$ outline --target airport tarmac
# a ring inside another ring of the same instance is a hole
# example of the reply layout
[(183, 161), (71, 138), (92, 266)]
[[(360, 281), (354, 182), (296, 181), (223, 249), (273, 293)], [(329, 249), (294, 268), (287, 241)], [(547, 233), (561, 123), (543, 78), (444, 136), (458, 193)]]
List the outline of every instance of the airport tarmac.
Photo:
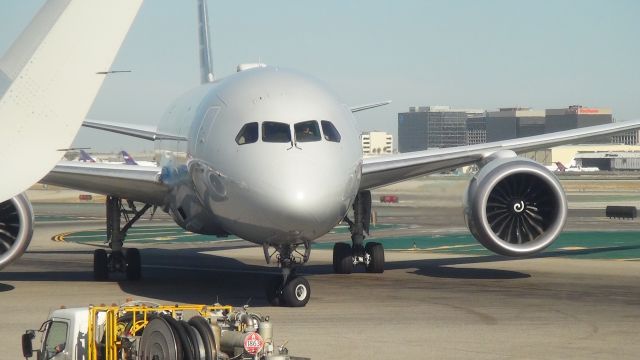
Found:
[[(309, 264), (303, 270), (312, 285), (312, 299), (305, 308), (273, 308), (264, 303), (264, 283), (279, 270), (264, 264), (262, 249), (233, 238), (218, 241), (192, 236), (176, 236), (165, 215), (140, 224), (142, 236), (135, 243), (143, 257), (143, 280), (139, 282), (116, 281), (97, 283), (92, 281), (92, 250), (101, 245), (100, 236), (90, 232), (102, 226), (104, 208), (91, 204), (35, 204), (39, 219), (29, 251), (19, 261), (0, 272), (3, 325), (0, 330), (3, 359), (21, 359), (19, 336), (25, 329), (38, 327), (49, 311), (61, 305), (72, 306), (103, 303), (121, 302), (126, 298), (146, 299), (164, 303), (211, 303), (217, 301), (239, 306), (248, 301), (259, 312), (271, 315), (274, 323), (274, 336), (278, 343), (286, 341), (291, 353), (316, 359), (393, 359), (398, 358), (473, 359), (607, 358), (636, 359), (640, 350), (640, 262), (635, 259), (640, 243), (633, 235), (640, 227), (637, 221), (604, 219), (602, 208), (572, 206), (567, 230), (589, 230), (597, 239), (580, 244), (552, 249), (534, 258), (515, 260), (488, 254), (435, 248), (448, 241), (446, 237), (465, 233), (460, 204), (441, 194), (457, 194), (457, 182), (445, 191), (428, 181), (433, 196), (424, 204), (422, 191), (385, 189), (373, 196), (390, 191), (400, 195), (400, 204), (376, 204), (380, 227), (371, 235), (390, 244), (396, 239), (424, 238), (429, 247), (420, 243), (417, 250), (390, 250), (386, 252), (387, 266), (384, 274), (357, 273), (349, 275), (332, 275), (330, 243), (349, 236), (339, 229), (323, 238), (313, 252)], [(93, 236), (82, 241), (72, 240), (73, 234)], [(66, 241), (51, 241), (60, 234), (67, 236)], [(625, 236), (620, 237), (620, 232), (594, 232), (625, 229)], [(618, 254), (588, 258), (587, 254)], [(578, 234), (568, 241), (579, 242), (582, 237)], [(605, 193), (607, 199), (616, 198), (616, 194)]]

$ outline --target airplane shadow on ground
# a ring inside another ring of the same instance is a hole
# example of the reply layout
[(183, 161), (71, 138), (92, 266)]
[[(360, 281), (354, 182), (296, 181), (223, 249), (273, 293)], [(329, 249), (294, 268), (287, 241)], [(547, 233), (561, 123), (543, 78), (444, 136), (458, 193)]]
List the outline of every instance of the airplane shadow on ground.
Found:
[[(268, 305), (265, 298), (265, 285), (281, 271), (275, 266), (245, 264), (233, 258), (215, 255), (216, 249), (204, 247), (184, 249), (157, 249), (151, 248), (141, 249), (143, 264), (143, 279), (139, 281), (126, 281), (123, 275), (117, 274), (112, 281), (117, 283), (121, 290), (133, 297), (152, 298), (165, 302), (190, 303), (219, 303), (243, 304), (248, 302), (255, 306)], [(514, 259), (495, 255), (483, 255), (472, 257), (451, 257), (439, 259), (424, 259), (387, 262), (385, 268), (389, 270), (411, 270), (412, 274), (435, 278), (494, 280), (511, 280), (528, 278), (532, 275), (523, 272), (483, 267), (467, 267), (467, 265), (509, 261)], [(72, 262), (67, 266), (59, 261), (48, 263), (46, 259), (19, 260), (25, 265), (34, 264), (38, 270), (17, 272), (7, 271), (0, 272), (0, 281), (93, 281), (91, 264)], [(602, 254), (608, 252), (640, 249), (640, 245), (572, 250), (551, 250), (537, 255), (531, 258), (549, 258), (566, 256)], [(300, 273), (310, 277), (315, 275), (332, 274), (333, 270), (331, 265), (312, 264), (301, 269)], [(83, 255), (84, 259), (92, 251), (66, 251), (67, 256)], [(14, 289), (13, 285), (0, 283), (0, 292), (10, 291)], [(51, 254), (51, 260), (59, 260), (56, 256), (60, 252), (36, 252), (40, 254)], [(355, 272), (363, 273), (364, 269), (360, 266)], [(255, 247), (255, 251), (261, 251), (260, 247)], [(206, 250), (207, 254), (199, 253)]]

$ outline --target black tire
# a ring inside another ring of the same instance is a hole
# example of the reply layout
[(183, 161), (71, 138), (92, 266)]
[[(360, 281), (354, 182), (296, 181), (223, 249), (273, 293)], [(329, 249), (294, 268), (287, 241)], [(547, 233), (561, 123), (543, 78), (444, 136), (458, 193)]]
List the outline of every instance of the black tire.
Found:
[(266, 291), (266, 296), (267, 300), (271, 306), (280, 306), (281, 304), (282, 290), (281, 292), (282, 278), (279, 276), (274, 277), (267, 282)]
[(188, 322), (200, 335), (203, 341), (205, 349), (205, 360), (214, 360), (217, 358), (216, 349), (215, 338), (212, 330), (208, 322), (203, 317), (199, 316), (193, 316)]
[(375, 242), (370, 242), (365, 245), (365, 251), (370, 257), (370, 261), (368, 265), (366, 265), (366, 271), (369, 273), (384, 273), (384, 268), (385, 262), (384, 249), (382, 244)]
[(126, 272), (126, 276), (128, 280), (133, 281), (138, 281), (141, 277), (141, 258), (139, 250), (136, 248), (129, 248), (125, 250)]
[(194, 347), (194, 358), (197, 360), (201, 360), (205, 359), (205, 353), (206, 351), (203, 338), (195, 328), (186, 322), (182, 321), (186, 324), (186, 326), (189, 330), (192, 343)]
[(192, 357), (192, 353), (188, 349), (188, 336), (184, 328), (178, 324), (178, 321), (169, 315), (163, 315), (162, 317), (171, 327), (174, 333), (176, 342), (177, 352), (179, 354), (182, 354), (182, 357), (178, 355), (178, 359), (189, 360), (194, 360)]
[(103, 281), (108, 280), (108, 258), (106, 250), (102, 249), (95, 249), (93, 257), (93, 271), (94, 279), (98, 281)]
[(341, 274), (349, 274), (353, 272), (353, 254), (352, 249), (350, 245), (346, 243), (339, 242), (334, 244), (333, 251), (333, 265), (334, 273)]
[(311, 291), (310, 286), (306, 278), (301, 276), (297, 276), (289, 279), (283, 290), (282, 297), (282, 301), (286, 306), (293, 307), (303, 307), (307, 304), (309, 300), (311, 295)]
[(177, 320), (177, 324), (183, 329), (186, 334), (186, 338), (187, 340), (185, 345), (184, 343), (184, 351), (189, 353), (192, 359), (196, 360), (200, 360), (200, 357), (197, 340), (195, 337), (196, 336), (195, 331), (186, 321)]

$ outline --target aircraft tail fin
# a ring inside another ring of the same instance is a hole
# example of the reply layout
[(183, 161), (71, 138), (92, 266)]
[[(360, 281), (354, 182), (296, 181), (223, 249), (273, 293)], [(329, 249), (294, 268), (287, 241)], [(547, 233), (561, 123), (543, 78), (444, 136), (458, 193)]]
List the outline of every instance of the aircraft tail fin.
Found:
[(126, 165), (138, 165), (138, 164), (127, 152), (123, 150), (122, 152), (121, 150), (121, 155), (122, 155)]
[(91, 157), (88, 153), (81, 149), (80, 152), (79, 161), (95, 163), (96, 162), (94, 158)]
[[(3, 174), (3, 185), (0, 189), (0, 202), (23, 191), (38, 181), (52, 169), (62, 156), (61, 150), (69, 147), (91, 106), (141, 5), (142, 0), (49, 0), (4, 57), (1, 64), (2, 78), (6, 86), (0, 101), (0, 120), (2, 127), (0, 142), (7, 151), (0, 151), (0, 166), (4, 169), (21, 169)], [(27, 167), (22, 166), (23, 157), (15, 157), (16, 152), (28, 158), (38, 157), (39, 161)]]
[(33, 55), (44, 39), (68, 5), (70, 0), (56, 0), (46, 2), (38, 12), (29, 24), (0, 59), (0, 98), (8, 88), (11, 82), (17, 77), (19, 73)]
[(211, 54), (210, 36), (209, 29), (209, 23), (207, 9), (207, 0), (198, 0), (198, 26), (199, 48), (200, 62), (201, 84), (209, 83), (214, 81), (213, 66)]
[(559, 162), (556, 162), (557, 167), (559, 172), (565, 172), (567, 169), (562, 163), (558, 161)]

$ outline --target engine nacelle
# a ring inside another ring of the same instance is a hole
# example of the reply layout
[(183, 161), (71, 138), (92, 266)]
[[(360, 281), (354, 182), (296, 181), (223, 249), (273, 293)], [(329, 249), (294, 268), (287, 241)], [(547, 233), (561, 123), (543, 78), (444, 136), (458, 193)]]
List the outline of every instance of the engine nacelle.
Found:
[(25, 194), (23, 193), (1, 203), (0, 204), (0, 270), (17, 259), (25, 252), (32, 238), (34, 218), (31, 205)]
[(502, 157), (491, 161), (481, 168), (470, 182), (465, 197), (465, 215), (468, 227), (475, 238), (486, 248), (498, 254), (509, 256), (526, 256), (540, 252), (548, 246), (558, 237), (564, 226), (567, 215), (567, 203), (564, 191), (556, 176), (537, 162), (521, 157)]

